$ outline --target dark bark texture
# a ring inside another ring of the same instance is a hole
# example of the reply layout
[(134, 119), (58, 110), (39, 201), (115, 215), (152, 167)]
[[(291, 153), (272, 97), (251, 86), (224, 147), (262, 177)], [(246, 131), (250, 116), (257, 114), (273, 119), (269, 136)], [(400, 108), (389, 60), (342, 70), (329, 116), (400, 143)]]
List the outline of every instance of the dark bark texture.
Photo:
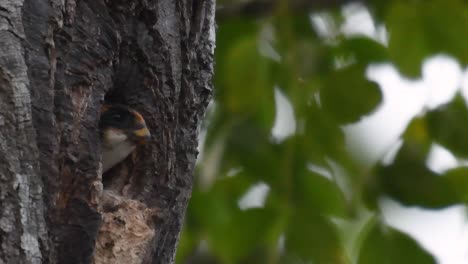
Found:
[[(191, 192), (193, 170), (197, 154), (198, 129), (212, 91), (215, 0), (0, 0), (0, 263), (173, 263), (175, 251), (185, 211)], [(150, 143), (138, 149), (121, 164), (102, 175), (100, 166), (101, 150), (98, 127), (100, 107), (103, 102), (126, 104), (141, 112), (153, 136)]]

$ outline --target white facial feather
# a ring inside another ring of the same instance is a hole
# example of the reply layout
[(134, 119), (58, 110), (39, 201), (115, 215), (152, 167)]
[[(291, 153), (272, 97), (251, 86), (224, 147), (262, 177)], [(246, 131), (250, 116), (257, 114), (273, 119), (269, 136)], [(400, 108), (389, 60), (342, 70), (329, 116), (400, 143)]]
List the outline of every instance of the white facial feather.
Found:
[(103, 141), (104, 147), (111, 147), (119, 144), (127, 140), (127, 135), (121, 131), (119, 130), (112, 129), (108, 129), (105, 131), (104, 138), (104, 143)]
[(125, 141), (118, 144), (111, 148), (104, 147), (103, 152), (102, 165), (103, 163), (103, 172), (104, 172), (111, 168), (123, 160), (134, 150), (136, 146), (128, 141)]
[(110, 129), (105, 132), (103, 144), (103, 154), (102, 158), (103, 172), (105, 172), (126, 158), (137, 146), (131, 142), (127, 140), (127, 136), (123, 133), (117, 130)]

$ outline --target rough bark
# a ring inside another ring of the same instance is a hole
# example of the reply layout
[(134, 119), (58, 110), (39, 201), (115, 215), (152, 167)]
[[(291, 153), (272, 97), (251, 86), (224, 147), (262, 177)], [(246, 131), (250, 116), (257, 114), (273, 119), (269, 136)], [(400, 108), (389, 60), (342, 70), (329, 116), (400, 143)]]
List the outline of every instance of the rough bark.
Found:
[[(0, 177), (2, 186), (0, 192), (0, 263), (173, 263), (175, 251), (187, 203), (191, 193), (192, 173), (197, 153), (198, 127), (211, 94), (213, 67), (214, 37), (214, 0), (132, 0), (0, 0)], [(123, 163), (102, 175), (100, 166), (101, 150), (98, 130), (99, 108), (105, 102), (127, 104), (142, 113), (153, 136), (151, 143), (139, 149)]]
[(25, 37), (21, 17), (21, 1), (6, 0), (0, 2), (0, 185), (0, 263), (41, 263), (43, 252), (47, 250), (47, 235), (45, 227), (42, 195), (41, 180), (37, 173), (38, 163), (38, 150), (36, 144), (36, 136), (31, 117), (31, 98), (29, 90), (30, 86), (22, 43)]

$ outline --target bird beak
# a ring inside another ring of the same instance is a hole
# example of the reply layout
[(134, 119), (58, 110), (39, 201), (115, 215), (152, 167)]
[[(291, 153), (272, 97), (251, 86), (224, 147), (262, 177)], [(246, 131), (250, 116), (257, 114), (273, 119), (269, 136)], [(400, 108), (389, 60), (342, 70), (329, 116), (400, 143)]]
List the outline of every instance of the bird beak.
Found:
[(151, 134), (147, 128), (145, 127), (142, 128), (137, 130), (133, 132), (135, 138), (139, 144), (144, 144), (151, 138)]

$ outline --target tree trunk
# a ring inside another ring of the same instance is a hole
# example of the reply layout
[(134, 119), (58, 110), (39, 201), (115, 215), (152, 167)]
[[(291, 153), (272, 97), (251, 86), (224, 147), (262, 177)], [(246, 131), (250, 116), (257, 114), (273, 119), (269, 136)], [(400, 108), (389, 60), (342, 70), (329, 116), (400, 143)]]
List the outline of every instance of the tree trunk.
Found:
[[(191, 193), (192, 173), (197, 154), (198, 128), (211, 94), (213, 69), (215, 0), (0, 0), (0, 263), (173, 263), (175, 251), (187, 203)], [(138, 149), (121, 164), (101, 175), (101, 149), (98, 127), (100, 107), (103, 102), (125, 104), (141, 112), (153, 136), (150, 144)]]

